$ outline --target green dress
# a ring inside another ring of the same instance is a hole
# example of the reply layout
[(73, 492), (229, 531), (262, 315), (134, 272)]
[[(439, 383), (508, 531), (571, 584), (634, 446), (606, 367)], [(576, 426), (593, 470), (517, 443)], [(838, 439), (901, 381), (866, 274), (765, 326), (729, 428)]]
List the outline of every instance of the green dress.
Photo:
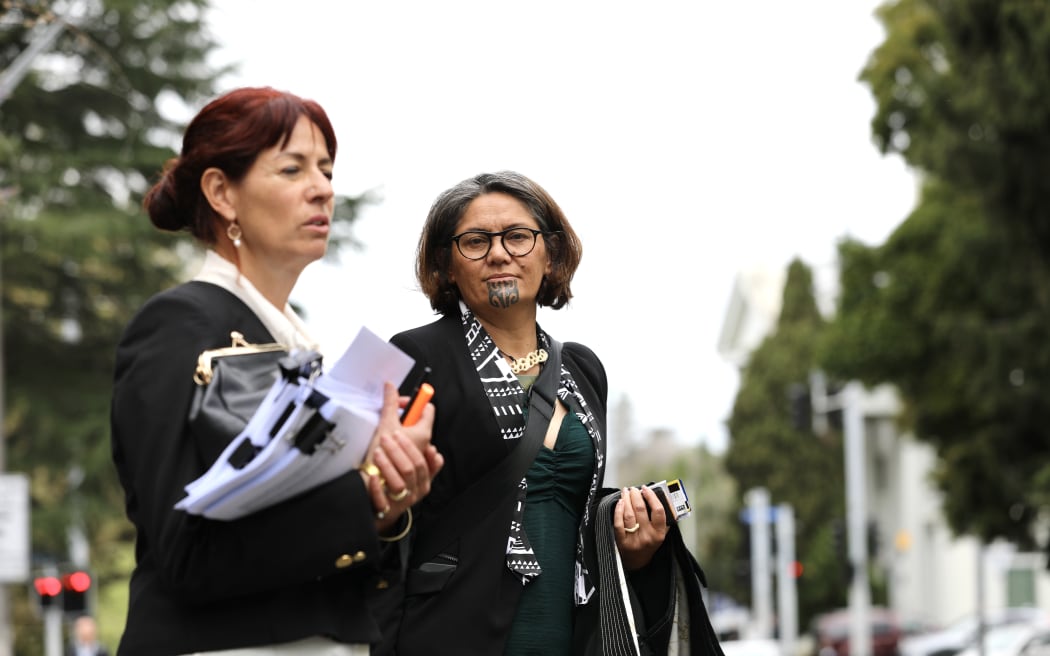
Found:
[(568, 656), (571, 644), (574, 605), (575, 553), (578, 530), (594, 470), (594, 453), (589, 434), (574, 412), (569, 411), (563, 419), (554, 450), (542, 446), (527, 474), (527, 494), (523, 520), (526, 534), (541, 567), (541, 574), (525, 586), (505, 650), (506, 656), (523, 656), (535, 654), (546, 656)]

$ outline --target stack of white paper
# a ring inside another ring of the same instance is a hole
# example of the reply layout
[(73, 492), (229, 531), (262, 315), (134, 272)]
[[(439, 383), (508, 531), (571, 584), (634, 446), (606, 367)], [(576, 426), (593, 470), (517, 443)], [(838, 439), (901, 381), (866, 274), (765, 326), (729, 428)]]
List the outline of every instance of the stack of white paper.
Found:
[(186, 487), (187, 495), (174, 508), (215, 519), (231, 520), (264, 508), (321, 484), (360, 466), (370, 444), (383, 402), (383, 384), (387, 381), (399, 386), (414, 364), (413, 359), (363, 326), (346, 351), (332, 367), (313, 379), (286, 380), (283, 376), (277, 380), (243, 431), (234, 438), (208, 471)]

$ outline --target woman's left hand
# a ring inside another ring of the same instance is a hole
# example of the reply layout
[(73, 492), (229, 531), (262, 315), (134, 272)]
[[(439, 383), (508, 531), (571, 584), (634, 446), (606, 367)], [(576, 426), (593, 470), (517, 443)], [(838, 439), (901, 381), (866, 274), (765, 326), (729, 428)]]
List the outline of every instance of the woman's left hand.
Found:
[(647, 486), (639, 488), (624, 488), (614, 510), (613, 523), (617, 546), (625, 569), (631, 571), (645, 567), (662, 544), (669, 530), (665, 509), (654, 491)]
[(377, 531), (381, 534), (388, 532), (399, 520), (404, 512), (429, 493), (431, 481), (443, 466), (443, 458), (429, 441), (434, 419), (434, 407), (429, 403), (418, 422), (411, 427), (401, 425), (398, 416), (405, 399), (399, 397), (394, 386), (387, 382), (384, 387), (384, 403), (372, 446), (369, 465), (361, 469), (372, 501)]

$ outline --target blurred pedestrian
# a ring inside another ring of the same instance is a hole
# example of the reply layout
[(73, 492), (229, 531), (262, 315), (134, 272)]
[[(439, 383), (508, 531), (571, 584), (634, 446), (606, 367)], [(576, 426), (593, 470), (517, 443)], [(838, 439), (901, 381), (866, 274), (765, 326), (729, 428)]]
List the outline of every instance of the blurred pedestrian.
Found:
[(74, 620), (71, 633), (71, 640), (66, 652), (68, 656), (109, 656), (109, 650), (98, 641), (97, 634), (97, 627), (95, 619), (88, 615), (81, 615)]

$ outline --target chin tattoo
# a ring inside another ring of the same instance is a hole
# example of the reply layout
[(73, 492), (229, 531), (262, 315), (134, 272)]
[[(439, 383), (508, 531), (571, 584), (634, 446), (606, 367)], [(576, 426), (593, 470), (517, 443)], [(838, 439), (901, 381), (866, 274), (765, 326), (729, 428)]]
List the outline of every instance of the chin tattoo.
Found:
[(520, 293), (518, 287), (517, 281), (508, 281), (488, 284), (489, 302), (492, 307), (505, 308), (517, 303), (520, 299)]

